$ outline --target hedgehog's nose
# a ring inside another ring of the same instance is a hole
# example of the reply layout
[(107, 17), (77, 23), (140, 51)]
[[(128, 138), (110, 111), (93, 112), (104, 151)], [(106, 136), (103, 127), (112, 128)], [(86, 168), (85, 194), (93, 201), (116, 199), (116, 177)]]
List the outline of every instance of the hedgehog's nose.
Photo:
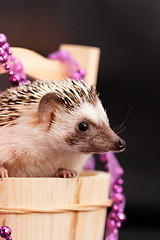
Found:
[(119, 138), (117, 142), (117, 147), (118, 145), (119, 151), (120, 151), (124, 150), (126, 147), (126, 142), (121, 138)]

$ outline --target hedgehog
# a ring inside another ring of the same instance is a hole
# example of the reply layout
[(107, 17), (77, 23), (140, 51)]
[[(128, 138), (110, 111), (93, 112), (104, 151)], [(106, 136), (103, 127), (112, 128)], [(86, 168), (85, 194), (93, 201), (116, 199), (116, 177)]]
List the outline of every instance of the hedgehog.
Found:
[(23, 85), (18, 87), (10, 88), (0, 94), (0, 175), (1, 179), (8, 176), (11, 177), (75, 177), (82, 169), (90, 155), (94, 153), (103, 153), (111, 150), (119, 152), (124, 150), (126, 145), (124, 140), (114, 133), (109, 124), (109, 120), (94, 86), (90, 87), (82, 80), (75, 80), (66, 78), (58, 82), (48, 82), (36, 81), (29, 85)]

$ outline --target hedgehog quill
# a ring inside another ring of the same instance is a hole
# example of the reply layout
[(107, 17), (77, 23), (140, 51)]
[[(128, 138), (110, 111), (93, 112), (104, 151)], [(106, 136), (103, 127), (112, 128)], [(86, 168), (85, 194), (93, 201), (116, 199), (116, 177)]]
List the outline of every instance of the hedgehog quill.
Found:
[(109, 151), (123, 151), (126, 145), (124, 140), (115, 134), (110, 127), (108, 118), (94, 87), (88, 87), (83, 81), (79, 80), (64, 79), (58, 82), (42, 82), (36, 81), (30, 85), (25, 85), (8, 89), (0, 94), (0, 177), (2, 178), (7, 176), (14, 177), (75, 177), (82, 169), (90, 154), (97, 153), (101, 153)]

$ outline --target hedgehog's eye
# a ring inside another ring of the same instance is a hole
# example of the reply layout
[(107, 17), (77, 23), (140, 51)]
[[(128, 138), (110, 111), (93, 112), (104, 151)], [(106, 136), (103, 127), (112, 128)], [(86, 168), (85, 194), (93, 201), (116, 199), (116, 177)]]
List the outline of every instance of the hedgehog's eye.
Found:
[(81, 122), (78, 127), (79, 127), (79, 130), (85, 132), (83, 131), (87, 131), (89, 127), (89, 124), (86, 122)]

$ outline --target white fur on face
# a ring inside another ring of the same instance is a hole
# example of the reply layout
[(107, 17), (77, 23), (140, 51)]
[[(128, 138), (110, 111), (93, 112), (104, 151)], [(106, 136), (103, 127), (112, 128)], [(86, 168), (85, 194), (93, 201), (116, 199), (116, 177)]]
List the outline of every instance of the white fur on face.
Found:
[(64, 140), (66, 139), (67, 135), (68, 137), (74, 134), (76, 128), (79, 123), (83, 121), (87, 121), (91, 122), (98, 127), (108, 127), (109, 125), (109, 121), (106, 113), (99, 99), (94, 106), (93, 104), (92, 104), (88, 102), (84, 102), (78, 107), (67, 113), (66, 112), (65, 113), (63, 107), (62, 109), (58, 109), (55, 114), (55, 119), (51, 126), (50, 130), (50, 134), (49, 141), (51, 140), (50, 144), (56, 146), (56, 149), (60, 149), (67, 152), (74, 152), (78, 151), (77, 146), (69, 146)]
[(93, 122), (98, 126), (105, 125), (106, 127), (109, 126), (109, 120), (105, 111), (100, 100), (98, 98), (98, 102), (97, 100), (96, 105), (90, 104), (89, 102), (85, 102), (81, 104), (80, 108), (78, 110), (78, 115), (84, 118), (85, 120), (85, 118)]

